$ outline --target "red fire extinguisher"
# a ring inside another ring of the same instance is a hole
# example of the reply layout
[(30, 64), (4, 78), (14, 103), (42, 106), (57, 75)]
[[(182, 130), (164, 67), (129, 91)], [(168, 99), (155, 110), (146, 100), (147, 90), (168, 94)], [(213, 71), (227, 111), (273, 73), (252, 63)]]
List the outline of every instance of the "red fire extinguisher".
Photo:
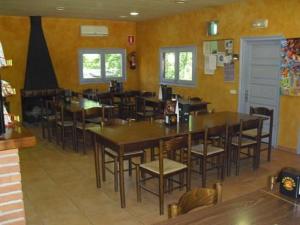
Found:
[(128, 54), (128, 56), (129, 68), (134, 70), (134, 68), (135, 70), (137, 65), (136, 60), (136, 52), (132, 52)]

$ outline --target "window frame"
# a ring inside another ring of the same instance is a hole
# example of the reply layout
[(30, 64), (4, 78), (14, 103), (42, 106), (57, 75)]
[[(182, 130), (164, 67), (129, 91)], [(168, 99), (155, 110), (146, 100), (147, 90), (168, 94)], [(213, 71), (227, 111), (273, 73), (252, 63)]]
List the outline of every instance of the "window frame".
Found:
[[(84, 48), (86, 49), (79, 49), (78, 52), (79, 72), (79, 80), (80, 84), (86, 84), (103, 83), (107, 83), (112, 80), (116, 80), (120, 82), (122, 82), (126, 81), (126, 70), (127, 72), (126, 66), (127, 62), (126, 57), (126, 49), (120, 48), (88, 48), (90, 49)], [(92, 78), (86, 79), (88, 78), (83, 78), (83, 54), (98, 54), (100, 55), (101, 73), (99, 78)], [(105, 58), (106, 53), (107, 54), (121, 54), (122, 62), (122, 69), (121, 71), (122, 77), (106, 77)]]
[[(196, 80), (196, 76), (197, 50), (196, 46), (179, 46), (177, 47), (164, 47), (160, 48), (160, 53), (159, 51), (160, 57), (159, 56), (160, 63), (160, 84), (170, 85), (185, 86), (196, 86), (197, 81)], [(192, 52), (192, 79), (191, 81), (181, 80), (179, 78), (179, 56), (180, 52)], [(175, 54), (175, 79), (166, 79), (164, 76), (164, 66), (163, 55), (164, 53), (168, 53), (170, 52), (174, 52)]]

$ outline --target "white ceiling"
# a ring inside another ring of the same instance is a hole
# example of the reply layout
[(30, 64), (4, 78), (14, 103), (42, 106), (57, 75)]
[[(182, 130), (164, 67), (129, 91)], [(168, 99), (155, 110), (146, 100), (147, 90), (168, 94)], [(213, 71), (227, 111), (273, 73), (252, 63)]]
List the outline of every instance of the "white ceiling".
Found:
[[(176, 3), (176, 0), (0, 0), (0, 15), (21, 16), (38, 16), (61, 17), (88, 18), (95, 19), (125, 20), (136, 21), (146, 20), (188, 11), (192, 11), (199, 8), (225, 4), (236, 0), (186, 0), (186, 3), (182, 4)], [(140, 13), (140, 15), (133, 17), (128, 14), (132, 11), (136, 11)], [(64, 11), (57, 11), (55, 7), (64, 7)], [(119, 16), (127, 16), (126, 18), (122, 18)]]

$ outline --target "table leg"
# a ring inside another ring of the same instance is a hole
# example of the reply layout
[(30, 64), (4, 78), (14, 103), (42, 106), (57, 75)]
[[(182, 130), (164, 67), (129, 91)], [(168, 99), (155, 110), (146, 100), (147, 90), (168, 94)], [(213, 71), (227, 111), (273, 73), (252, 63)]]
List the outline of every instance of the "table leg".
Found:
[(95, 164), (96, 180), (97, 188), (101, 188), (101, 185), (100, 170), (99, 153), (99, 145), (96, 141), (95, 135), (93, 135), (94, 143), (94, 154)]
[(121, 207), (121, 208), (125, 208), (126, 206), (125, 197), (125, 193), (124, 176), (124, 163), (123, 159), (124, 153), (124, 145), (121, 145), (119, 151), (119, 175), (120, 191)]

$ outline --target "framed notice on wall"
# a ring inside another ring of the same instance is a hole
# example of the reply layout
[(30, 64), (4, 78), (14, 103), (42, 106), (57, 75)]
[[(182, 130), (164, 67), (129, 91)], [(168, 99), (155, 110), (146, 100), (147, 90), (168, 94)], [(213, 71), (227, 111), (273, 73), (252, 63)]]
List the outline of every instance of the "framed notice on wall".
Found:
[(300, 38), (293, 38), (289, 39), (285, 39), (281, 41), (281, 58), (282, 56), (281, 65), (280, 71), (281, 73), (281, 79), (280, 83), (281, 95), (298, 96), (300, 96)]

